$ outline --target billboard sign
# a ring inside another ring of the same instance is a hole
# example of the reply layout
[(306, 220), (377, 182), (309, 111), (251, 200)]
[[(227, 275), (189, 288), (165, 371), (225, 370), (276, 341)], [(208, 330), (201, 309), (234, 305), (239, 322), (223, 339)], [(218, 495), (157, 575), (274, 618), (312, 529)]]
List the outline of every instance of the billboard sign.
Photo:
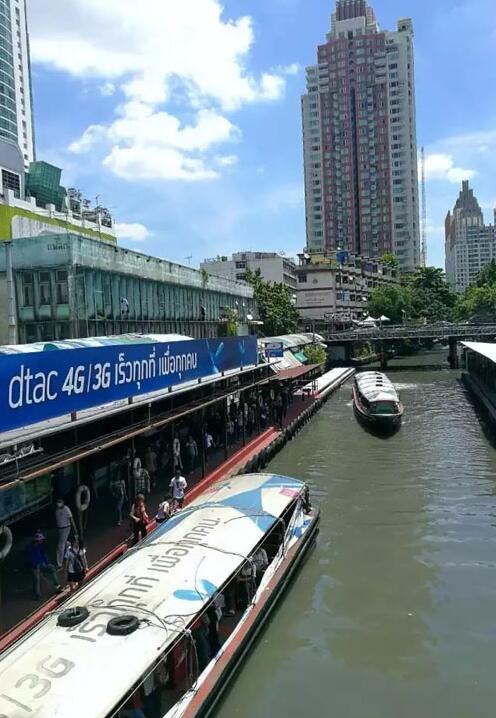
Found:
[(42, 421), (116, 401), (135, 397), (235, 369), (257, 364), (257, 341), (254, 336), (158, 343), (149, 343), (59, 350), (0, 356), (0, 432), (28, 426)]
[(267, 358), (283, 358), (284, 354), (284, 347), (282, 342), (270, 342), (265, 345), (265, 350)]

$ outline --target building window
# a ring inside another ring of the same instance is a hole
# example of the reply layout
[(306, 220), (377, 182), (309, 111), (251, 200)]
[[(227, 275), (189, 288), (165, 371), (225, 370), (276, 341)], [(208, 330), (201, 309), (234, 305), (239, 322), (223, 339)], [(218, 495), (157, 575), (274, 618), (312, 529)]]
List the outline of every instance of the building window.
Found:
[(40, 305), (50, 305), (51, 303), (50, 272), (39, 272), (39, 301)]
[(298, 274), (298, 282), (301, 283), (306, 283), (307, 281), (307, 274)]
[(246, 274), (244, 273), (236, 273), (236, 280), (242, 281), (246, 281)]
[(28, 307), (33, 306), (33, 273), (24, 273), (22, 276), (22, 290), (23, 306)]
[(16, 173), (15, 173), (2, 169), (2, 178), (3, 192), (5, 196), (7, 190), (12, 189), (16, 198), (20, 199), (20, 176)]
[(235, 264), (236, 269), (246, 269), (246, 262), (241, 261), (237, 261)]
[(68, 274), (66, 270), (58, 270), (56, 273), (56, 292), (57, 304), (68, 304), (69, 299), (68, 294)]

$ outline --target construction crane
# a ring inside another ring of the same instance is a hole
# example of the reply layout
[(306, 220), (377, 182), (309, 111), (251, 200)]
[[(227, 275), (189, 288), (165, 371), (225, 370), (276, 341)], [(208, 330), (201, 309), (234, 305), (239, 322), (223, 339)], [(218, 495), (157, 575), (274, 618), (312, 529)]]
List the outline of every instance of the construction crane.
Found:
[(425, 167), (425, 148), (421, 147), (421, 180), (422, 202), (422, 209), (421, 228), (422, 235), (421, 242), (422, 240), (421, 251), (421, 266), (425, 267), (427, 262), (427, 215), (426, 192)]

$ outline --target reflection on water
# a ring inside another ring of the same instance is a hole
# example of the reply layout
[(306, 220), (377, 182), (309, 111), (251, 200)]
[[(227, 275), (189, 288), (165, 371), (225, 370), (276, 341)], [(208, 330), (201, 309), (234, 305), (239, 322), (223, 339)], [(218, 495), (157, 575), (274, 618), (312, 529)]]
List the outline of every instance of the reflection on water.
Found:
[(356, 422), (349, 402), (350, 386), (343, 387), (275, 460), (269, 469), (306, 478), (322, 511), (321, 530), (317, 546), (247, 662), (217, 714), (223, 718), (299, 717), (374, 718), (493, 718), (496, 713), (496, 684), (493, 666), (496, 653), (496, 630), (494, 624), (496, 585), (496, 508), (495, 495), (496, 453), (484, 433), (473, 408), (458, 381), (458, 373), (445, 370), (390, 372), (398, 385), (407, 410), (401, 431), (385, 442), (369, 434)]

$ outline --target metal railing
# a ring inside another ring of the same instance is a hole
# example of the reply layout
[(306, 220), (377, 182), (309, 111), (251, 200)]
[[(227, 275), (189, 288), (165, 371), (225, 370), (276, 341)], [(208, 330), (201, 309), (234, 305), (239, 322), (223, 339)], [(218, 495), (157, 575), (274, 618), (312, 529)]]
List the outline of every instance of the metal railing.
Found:
[(335, 332), (329, 332), (324, 334), (326, 341), (330, 343), (339, 343), (349, 341), (374, 340), (415, 339), (446, 339), (455, 338), (460, 339), (479, 338), (496, 336), (496, 324), (472, 325), (468, 324), (434, 325), (436, 324), (419, 327), (405, 325), (389, 327), (363, 327), (347, 331)]

